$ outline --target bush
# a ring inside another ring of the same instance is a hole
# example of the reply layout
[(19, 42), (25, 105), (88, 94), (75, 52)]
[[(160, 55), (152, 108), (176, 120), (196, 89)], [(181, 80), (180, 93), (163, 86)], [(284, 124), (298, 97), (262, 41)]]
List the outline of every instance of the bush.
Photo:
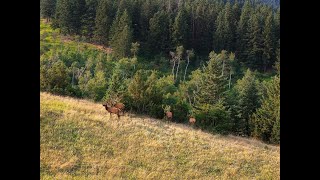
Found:
[(197, 121), (196, 120), (196, 125), (206, 130), (220, 133), (224, 134), (230, 132), (232, 128), (232, 124), (230, 119), (230, 115), (229, 111), (226, 111), (224, 106), (220, 104), (212, 105), (206, 104), (199, 108), (202, 110), (197, 110), (195, 117)]

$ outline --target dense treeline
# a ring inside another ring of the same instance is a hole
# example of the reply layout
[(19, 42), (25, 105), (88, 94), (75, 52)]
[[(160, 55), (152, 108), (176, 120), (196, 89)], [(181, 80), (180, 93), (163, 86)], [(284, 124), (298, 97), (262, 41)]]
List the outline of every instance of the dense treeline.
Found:
[(273, 66), (276, 60), (276, 50), (279, 46), (280, 12), (280, 8), (276, 9), (269, 5), (255, 1), (232, 1), (232, 3), (215, 0), (208, 1), (198, 0), (193, 1), (189, 0), (170, 1), (158, 0), (154, 1), (146, 0), (122, 0), (118, 1), (110, 0), (41, 0), (41, 13), (44, 18), (52, 19), (54, 27), (59, 27), (62, 33), (69, 34), (77, 34), (85, 37), (90, 41), (109, 46), (113, 48), (118, 57), (128, 57), (129, 53), (129, 49), (132, 42), (139, 42), (141, 45), (141, 55), (151, 58), (158, 54), (162, 54), (168, 57), (168, 52), (181, 45), (187, 49), (194, 49), (198, 60), (202, 59), (206, 60), (207, 55), (213, 50), (217, 52), (224, 50), (235, 52), (237, 58), (242, 65), (251, 69), (265, 72)]
[[(182, 1), (173, 1), (123, 0), (119, 1), (103, 0), (57, 0), (54, 14), (46, 15), (42, 12), (43, 17), (50, 19), (52, 25), (56, 30), (50, 29), (49, 24), (41, 23), (40, 45), (40, 90), (59, 94), (92, 99), (96, 101), (104, 101), (111, 98), (121, 98), (127, 108), (135, 112), (146, 114), (159, 118), (163, 118), (163, 107), (168, 107), (173, 113), (173, 121), (184, 123), (188, 121), (188, 117), (192, 116), (197, 119), (196, 126), (205, 130), (222, 133), (230, 133), (258, 138), (271, 143), (280, 143), (280, 9), (273, 9), (269, 6), (247, 1), (243, 2), (227, 3), (216, 1)], [(111, 47), (113, 51), (109, 54), (90, 47), (85, 42), (89, 41)], [(65, 41), (60, 38), (63, 33), (70, 41)]]

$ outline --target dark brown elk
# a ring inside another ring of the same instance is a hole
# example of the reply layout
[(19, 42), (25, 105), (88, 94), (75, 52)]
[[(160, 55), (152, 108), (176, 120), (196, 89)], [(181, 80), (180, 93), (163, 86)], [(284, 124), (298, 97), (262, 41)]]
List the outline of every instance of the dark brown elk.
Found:
[(192, 125), (194, 125), (196, 121), (197, 120), (193, 117), (190, 117), (189, 119), (189, 123)]
[(105, 105), (105, 109), (110, 113), (110, 118), (112, 114), (116, 114), (118, 117), (119, 119), (120, 117), (120, 109), (116, 108), (117, 107), (112, 107), (107, 104), (103, 104), (104, 107)]

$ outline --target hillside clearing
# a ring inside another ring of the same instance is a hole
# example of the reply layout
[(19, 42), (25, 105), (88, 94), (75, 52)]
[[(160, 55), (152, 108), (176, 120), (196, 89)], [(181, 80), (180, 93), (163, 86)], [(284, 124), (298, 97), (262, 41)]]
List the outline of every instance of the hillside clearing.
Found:
[(213, 135), (181, 124), (167, 123), (151, 118), (132, 115), (122, 117), (119, 121), (114, 114), (111, 118), (102, 105), (87, 101), (52, 95), (47, 93), (40, 93), (40, 131), (41, 135), (40, 142), (40, 171), (41, 179), (280, 179), (280, 147), (267, 145), (258, 141), (231, 136)]

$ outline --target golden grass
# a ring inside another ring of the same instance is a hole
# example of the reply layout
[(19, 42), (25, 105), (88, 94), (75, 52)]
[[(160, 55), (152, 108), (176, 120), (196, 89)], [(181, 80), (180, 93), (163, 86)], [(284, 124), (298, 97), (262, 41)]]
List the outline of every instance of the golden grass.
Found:
[(213, 135), (181, 124), (167, 123), (151, 118), (132, 115), (122, 117), (119, 121), (114, 114), (111, 119), (102, 105), (83, 100), (79, 100), (66, 97), (56, 96), (46, 93), (40, 93), (41, 102), (40, 121), (41, 138), (40, 143), (40, 170), (41, 179), (171, 179), (280, 179), (280, 148), (264, 144), (258, 141), (230, 136)]

